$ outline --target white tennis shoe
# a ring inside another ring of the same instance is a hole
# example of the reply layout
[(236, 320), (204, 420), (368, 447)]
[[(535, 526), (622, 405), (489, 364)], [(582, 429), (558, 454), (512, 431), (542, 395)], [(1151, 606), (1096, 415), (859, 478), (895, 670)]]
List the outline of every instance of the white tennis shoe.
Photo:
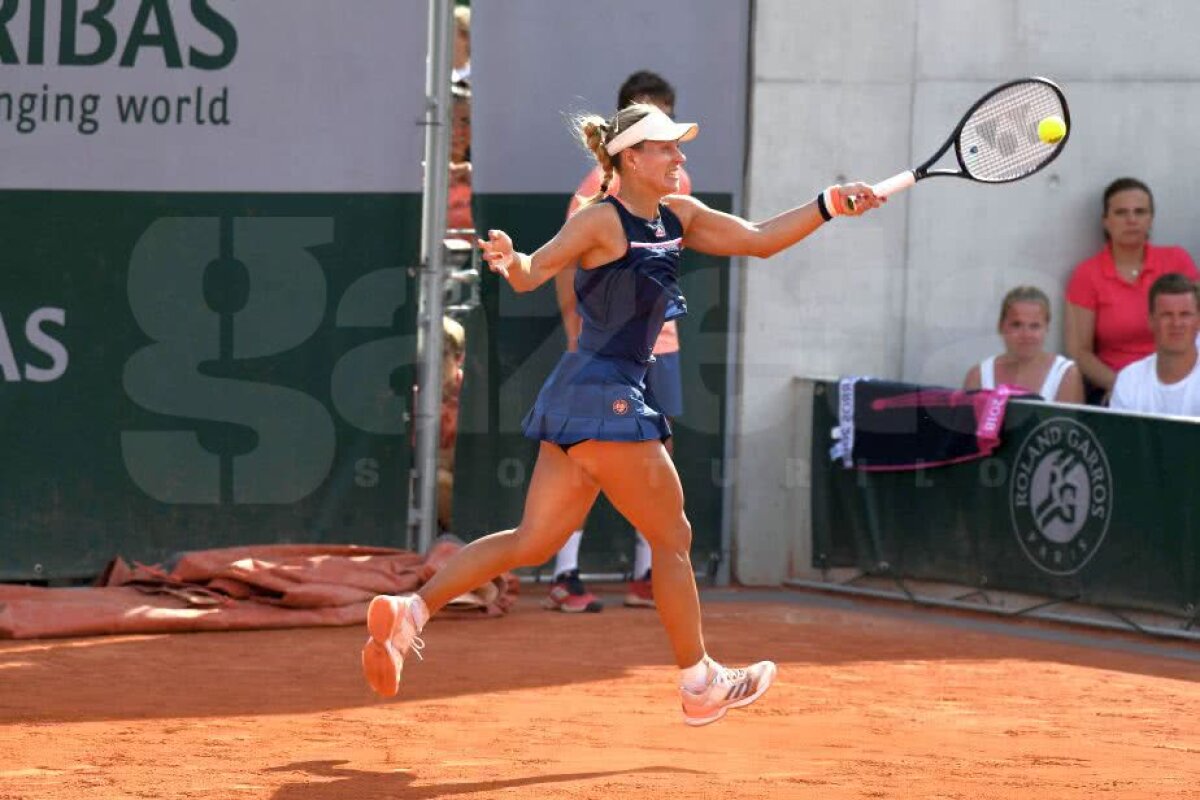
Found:
[(404, 660), (411, 651), (420, 660), (424, 642), (418, 635), (413, 606), (417, 599), (415, 595), (396, 596), (380, 595), (372, 599), (367, 611), (367, 626), (370, 637), (362, 649), (362, 666), (365, 680), (378, 695), (391, 698), (398, 693)]
[(704, 689), (698, 692), (691, 691), (685, 686), (679, 687), (685, 723), (691, 726), (707, 725), (722, 718), (729, 709), (747, 706), (763, 695), (771, 685), (777, 672), (776, 665), (770, 661), (762, 661), (741, 669), (726, 668), (710, 660), (707, 683)]

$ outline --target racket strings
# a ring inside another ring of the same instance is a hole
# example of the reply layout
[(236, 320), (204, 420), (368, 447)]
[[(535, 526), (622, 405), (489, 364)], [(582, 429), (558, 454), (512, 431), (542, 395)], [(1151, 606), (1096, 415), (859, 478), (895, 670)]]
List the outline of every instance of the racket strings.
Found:
[(964, 124), (959, 135), (959, 153), (963, 168), (972, 178), (987, 182), (1002, 182), (1015, 180), (1036, 171), (1056, 154), (1062, 142), (1044, 143), (1038, 135), (1038, 122), (1050, 116), (1066, 117), (1060, 95), (1051, 87), (1041, 82), (1028, 82), (1015, 85), (997, 93), (975, 110)]

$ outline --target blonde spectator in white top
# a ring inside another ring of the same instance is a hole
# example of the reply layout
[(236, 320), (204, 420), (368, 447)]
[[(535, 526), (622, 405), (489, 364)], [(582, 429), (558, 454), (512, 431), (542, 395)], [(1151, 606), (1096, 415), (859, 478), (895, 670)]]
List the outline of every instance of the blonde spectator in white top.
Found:
[(963, 382), (966, 389), (993, 389), (1002, 384), (1012, 385), (1039, 394), (1043, 399), (1066, 403), (1083, 403), (1084, 388), (1080, 371), (1073, 361), (1044, 349), (1045, 338), (1050, 322), (1050, 301), (1043, 291), (1033, 286), (1019, 286), (1008, 292), (1002, 301), (998, 330), (1005, 344), (1005, 353), (987, 359), (971, 368)]
[(1171, 273), (1159, 277), (1149, 289), (1149, 323), (1155, 343), (1155, 353), (1128, 365), (1118, 373), (1110, 402), (1110, 408), (1157, 414), (1200, 417), (1200, 352), (1197, 348), (1197, 337), (1200, 332), (1200, 288), (1184, 275)]

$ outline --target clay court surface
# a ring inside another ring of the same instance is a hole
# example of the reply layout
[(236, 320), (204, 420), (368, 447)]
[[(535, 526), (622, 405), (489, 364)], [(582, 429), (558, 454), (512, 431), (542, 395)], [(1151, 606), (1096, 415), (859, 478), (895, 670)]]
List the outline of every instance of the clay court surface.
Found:
[(433, 622), (426, 631), (426, 662), (411, 664), (398, 699), (376, 700), (361, 682), (357, 661), (363, 633), (347, 628), (0, 642), (0, 799), (259, 798), (281, 800), (371, 800), (387, 798), (1135, 798), (1200, 797), (1200, 645), (1031, 623), (794, 593), (721, 593), (705, 602), (709, 650), (730, 663), (772, 656), (781, 666), (779, 681), (760, 702), (706, 728), (688, 729), (680, 721), (669, 654), (653, 613), (621, 609), (616, 595), (601, 615), (568, 616), (540, 611), (536, 589), (529, 589), (514, 614), (498, 620)]

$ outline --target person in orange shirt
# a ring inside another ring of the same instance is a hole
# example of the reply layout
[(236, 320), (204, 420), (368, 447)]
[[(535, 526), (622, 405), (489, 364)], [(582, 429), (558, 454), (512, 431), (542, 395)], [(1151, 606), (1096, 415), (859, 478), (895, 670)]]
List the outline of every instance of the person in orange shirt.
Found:
[[(677, 325), (676, 320), (667, 320), (653, 347), (653, 359), (644, 381), (668, 419), (682, 414), (682, 386)], [(553, 582), (543, 605), (547, 609), (569, 613), (598, 612), (603, 609), (603, 602), (589, 591), (579, 576), (578, 557), (583, 529), (574, 532), (556, 555)], [(646, 103), (657, 107), (669, 116), (674, 117), (675, 90), (669, 82), (654, 72), (643, 70), (631, 74), (619, 89), (617, 111), (635, 103)], [(651, 577), (651, 549), (640, 530), (636, 535), (633, 578), (627, 589), (623, 604), (630, 607), (655, 608)], [(576, 307), (575, 282), (576, 267), (569, 267), (555, 276), (555, 285), (569, 351), (575, 352), (582, 322)], [(572, 216), (584, 201), (598, 194), (604, 173), (597, 164), (583, 179), (571, 199), (566, 216)], [(691, 179), (681, 166), (679, 194), (691, 195)], [(619, 188), (619, 175), (613, 175), (608, 194), (616, 194)], [(668, 440), (667, 451), (673, 453), (673, 440)]]

